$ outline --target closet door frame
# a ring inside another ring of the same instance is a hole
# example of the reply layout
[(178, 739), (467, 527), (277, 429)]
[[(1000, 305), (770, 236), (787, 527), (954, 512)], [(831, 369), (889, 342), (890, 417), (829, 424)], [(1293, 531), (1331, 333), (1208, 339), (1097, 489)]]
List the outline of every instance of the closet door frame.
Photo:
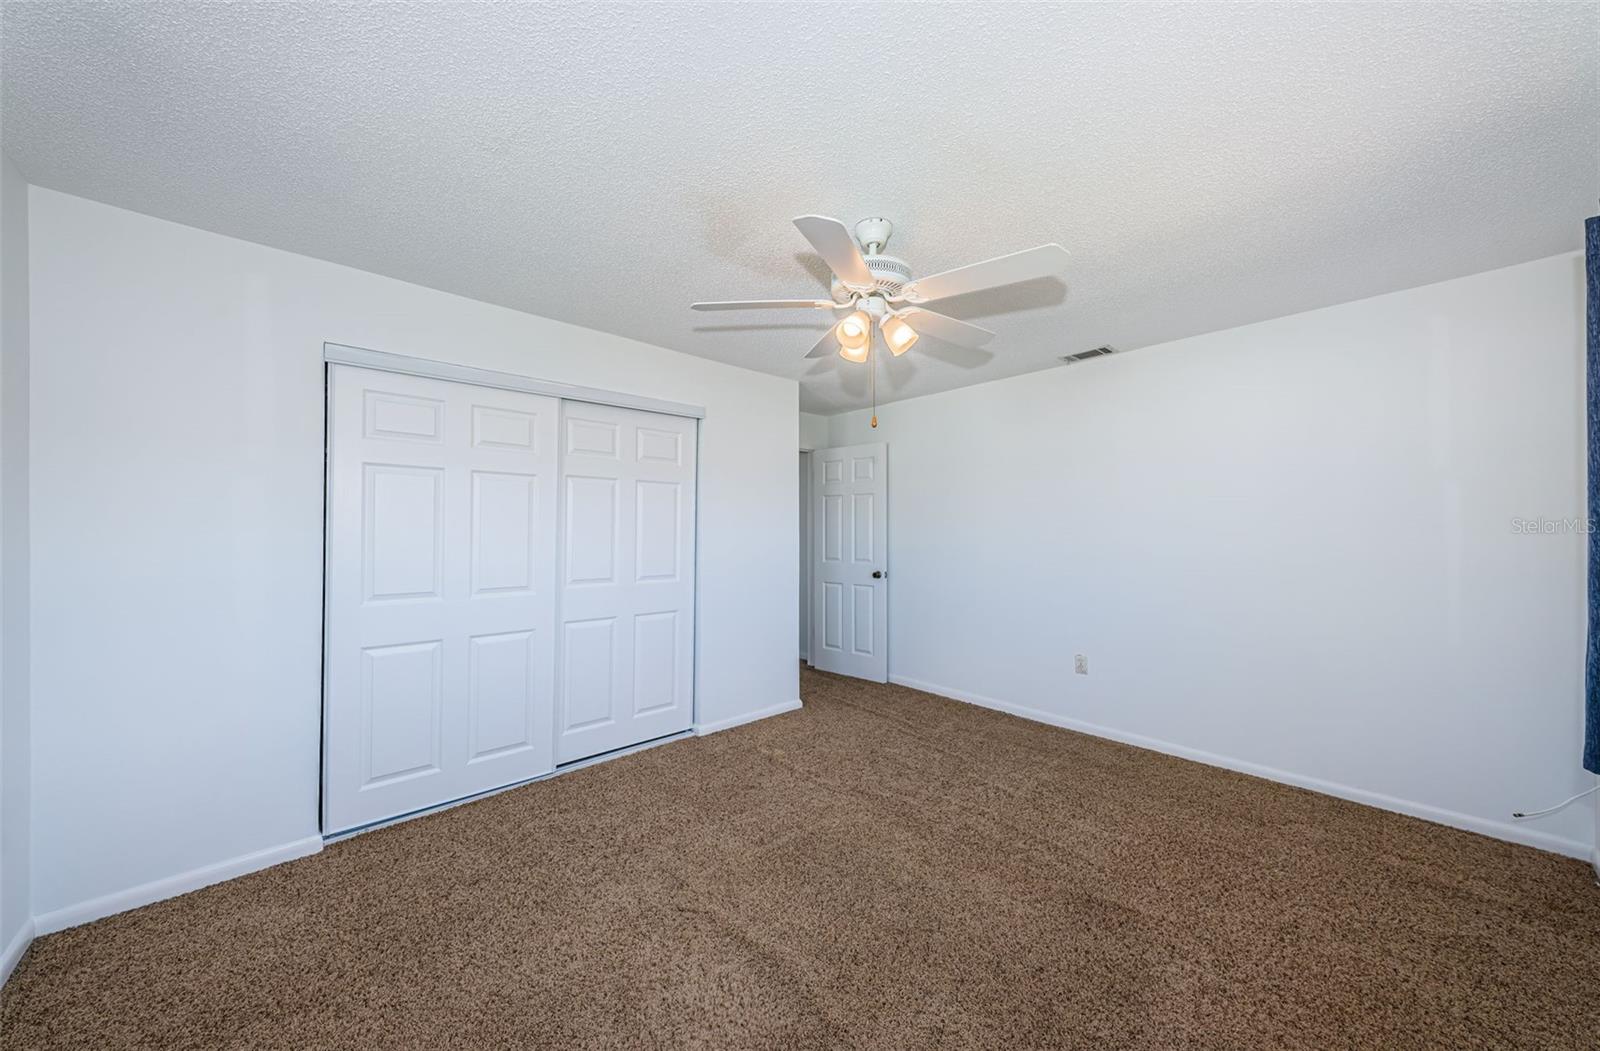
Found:
[[(694, 420), (693, 441), (694, 470), (693, 501), (691, 627), (690, 721), (687, 729), (659, 739), (620, 748), (616, 751), (557, 765), (551, 772), (459, 799), (448, 800), (355, 829), (338, 831), (336, 838), (440, 810), (474, 799), (696, 733), (699, 725), (700, 649), (698, 596), (700, 592), (699, 553), (699, 492), (700, 422), (707, 412), (702, 406), (622, 392), (563, 383), (517, 374), (327, 342), (324, 346), (324, 477), (323, 568), (325, 601), (322, 613), (323, 670), (320, 715), (324, 734), (328, 715), (328, 609), (326, 600), (330, 544), (329, 496), (332, 479), (328, 452), (332, 431), (332, 403), (328, 398), (330, 365), (339, 364), (482, 387), (544, 395), (564, 401), (639, 410)], [(319, 775), (318, 825), (327, 835), (324, 819), (327, 778), (325, 749), (319, 744), (317, 767)], [(553, 743), (558, 730), (559, 711), (550, 728)], [(558, 530), (557, 558), (564, 558), (564, 547)], [(561, 612), (558, 590), (556, 617), (559, 626)], [(556, 466), (558, 480), (562, 461), (558, 455)]]

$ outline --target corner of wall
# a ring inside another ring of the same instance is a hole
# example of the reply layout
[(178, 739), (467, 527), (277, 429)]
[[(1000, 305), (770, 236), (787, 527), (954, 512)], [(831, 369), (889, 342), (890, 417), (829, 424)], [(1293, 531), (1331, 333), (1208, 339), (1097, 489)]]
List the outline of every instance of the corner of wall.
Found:
[(35, 935), (34, 921), (30, 918), (25, 920), (9, 942), (0, 947), (0, 988), (4, 987), (25, 954)]
[(0, 153), (0, 985), (9, 977), (33, 937), (31, 872), (32, 856), (31, 744), (29, 476), (29, 362), (30, 354), (29, 185), (7, 157)]
[(828, 417), (801, 411), (799, 415), (799, 448), (805, 450), (826, 447), (829, 433)]

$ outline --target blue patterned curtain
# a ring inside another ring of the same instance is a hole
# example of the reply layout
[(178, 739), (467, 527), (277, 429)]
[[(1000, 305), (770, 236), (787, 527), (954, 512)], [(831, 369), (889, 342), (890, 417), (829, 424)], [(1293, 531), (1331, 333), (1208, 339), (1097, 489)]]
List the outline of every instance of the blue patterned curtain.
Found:
[(1600, 216), (1586, 220), (1587, 322), (1587, 425), (1588, 471), (1588, 641), (1586, 665), (1585, 699), (1586, 721), (1583, 758), (1584, 768), (1600, 774), (1600, 533), (1593, 528), (1600, 519)]

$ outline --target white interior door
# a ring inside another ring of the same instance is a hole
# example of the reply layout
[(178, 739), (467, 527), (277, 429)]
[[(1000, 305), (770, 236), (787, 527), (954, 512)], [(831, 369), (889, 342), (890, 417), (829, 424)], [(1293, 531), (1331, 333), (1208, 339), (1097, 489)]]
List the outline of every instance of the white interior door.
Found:
[(532, 777), (553, 770), (557, 430), (560, 402), (553, 398), (331, 364), (329, 430), (324, 769), (324, 831), (342, 831)]
[(692, 719), (696, 425), (692, 419), (566, 401), (561, 422), (562, 551), (556, 749), (557, 763), (576, 760), (688, 729)]
[(814, 554), (811, 663), (820, 669), (879, 682), (887, 682), (887, 594), (886, 507), (887, 468), (886, 445), (881, 443), (812, 451), (812, 543)]

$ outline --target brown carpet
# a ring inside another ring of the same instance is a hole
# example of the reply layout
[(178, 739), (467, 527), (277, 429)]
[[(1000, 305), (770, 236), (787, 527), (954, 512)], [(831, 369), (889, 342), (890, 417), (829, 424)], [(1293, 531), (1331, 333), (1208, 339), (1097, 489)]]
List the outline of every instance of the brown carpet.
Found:
[(38, 940), (6, 988), (0, 1014), (4, 1048), (971, 1047), (1594, 1048), (1600, 1031), (1600, 892), (1583, 863), (893, 687), (805, 673), (804, 711), (635, 755), (337, 844), (319, 855)]

